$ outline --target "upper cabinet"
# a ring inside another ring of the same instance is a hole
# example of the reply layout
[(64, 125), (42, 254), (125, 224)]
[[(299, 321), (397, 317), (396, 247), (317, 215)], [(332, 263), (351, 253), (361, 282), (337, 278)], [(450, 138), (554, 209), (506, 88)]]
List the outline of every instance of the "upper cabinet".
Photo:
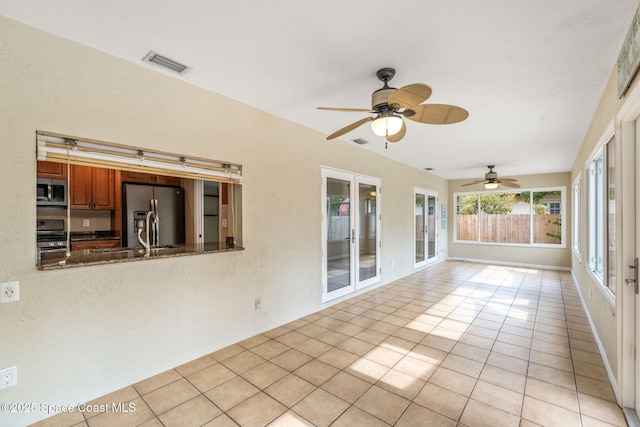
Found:
[(180, 186), (180, 178), (172, 176), (161, 175), (144, 173), (131, 171), (122, 171), (122, 182), (140, 183), (144, 184), (163, 185)]
[(109, 169), (72, 165), (69, 183), (69, 207), (73, 209), (86, 209), (113, 210), (115, 206), (115, 170)]
[(67, 179), (67, 168), (66, 164), (62, 163), (53, 162), (47, 161), (37, 161), (37, 176), (43, 178)]

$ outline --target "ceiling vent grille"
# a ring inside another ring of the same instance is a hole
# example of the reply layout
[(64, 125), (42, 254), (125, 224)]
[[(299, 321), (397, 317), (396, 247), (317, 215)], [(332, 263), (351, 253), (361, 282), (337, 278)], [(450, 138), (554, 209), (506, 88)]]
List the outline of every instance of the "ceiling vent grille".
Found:
[(185, 65), (152, 51), (150, 51), (143, 59), (144, 62), (148, 62), (159, 66), (181, 75), (182, 75), (189, 71), (192, 68)]
[(368, 144), (369, 143), (368, 141), (361, 138), (357, 138), (359, 139), (355, 139), (352, 141), (360, 145)]

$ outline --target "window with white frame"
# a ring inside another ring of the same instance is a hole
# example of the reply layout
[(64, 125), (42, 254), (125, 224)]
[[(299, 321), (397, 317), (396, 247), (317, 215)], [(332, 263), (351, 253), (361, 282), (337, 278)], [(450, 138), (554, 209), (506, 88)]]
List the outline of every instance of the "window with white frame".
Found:
[(453, 194), (456, 205), (454, 241), (461, 243), (470, 243), (547, 246), (552, 247), (565, 247), (563, 217), (565, 187), (539, 189), (462, 193)]
[(581, 180), (581, 176), (578, 176), (573, 185), (572, 202), (572, 248), (575, 254), (580, 257), (581, 253), (580, 244), (581, 246), (580, 231), (581, 222), (580, 219), (580, 202)]

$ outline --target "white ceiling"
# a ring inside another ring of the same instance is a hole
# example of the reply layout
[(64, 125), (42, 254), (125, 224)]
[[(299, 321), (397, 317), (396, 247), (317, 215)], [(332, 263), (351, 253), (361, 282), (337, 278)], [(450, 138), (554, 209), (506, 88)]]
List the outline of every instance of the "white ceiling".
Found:
[(471, 112), (466, 122), (450, 125), (426, 125), (407, 120), (407, 136), (385, 150), (384, 138), (375, 136), (367, 124), (341, 137), (347, 144), (357, 137), (370, 141), (364, 148), (419, 168), (434, 167), (433, 173), (447, 179), (482, 178), (488, 164), (496, 164), (500, 176), (570, 171), (638, 4), (637, 0), (410, 0), (396, 1), (364, 0), (228, 0), (0, 0), (0, 14), (164, 73), (162, 69), (140, 62), (151, 49), (194, 68), (185, 75), (175, 77), (328, 134), (367, 115), (363, 113), (318, 111), (316, 106), (370, 108), (370, 94), (383, 85), (374, 74), (381, 67), (394, 67), (397, 71), (391, 85), (397, 88), (417, 81), (429, 84), (434, 90), (429, 102), (459, 105)]

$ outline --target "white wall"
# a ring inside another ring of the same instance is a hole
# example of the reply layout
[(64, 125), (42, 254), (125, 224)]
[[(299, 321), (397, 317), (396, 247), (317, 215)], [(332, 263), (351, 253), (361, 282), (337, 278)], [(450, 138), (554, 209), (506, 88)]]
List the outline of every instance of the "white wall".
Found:
[[(105, 394), (321, 308), (321, 229), (320, 170), (323, 165), (382, 178), (382, 276), (384, 284), (413, 272), (413, 187), (435, 190), (443, 197), (447, 194), (447, 181), (383, 158), (350, 143), (326, 140), (324, 135), (138, 65), (122, 60), (0, 17), (0, 201), (0, 282), (20, 280), (21, 301), (0, 306), (0, 368), (18, 366), (19, 386), (0, 391), (0, 401), (76, 404)], [(35, 130), (46, 131), (241, 163), (244, 171), (243, 202), (244, 251), (41, 272), (35, 269)], [(4, 415), (0, 425), (22, 425), (43, 418), (44, 414)], [(446, 230), (439, 230), (444, 254), (446, 258)], [(254, 298), (262, 297), (262, 309), (254, 312)]]

